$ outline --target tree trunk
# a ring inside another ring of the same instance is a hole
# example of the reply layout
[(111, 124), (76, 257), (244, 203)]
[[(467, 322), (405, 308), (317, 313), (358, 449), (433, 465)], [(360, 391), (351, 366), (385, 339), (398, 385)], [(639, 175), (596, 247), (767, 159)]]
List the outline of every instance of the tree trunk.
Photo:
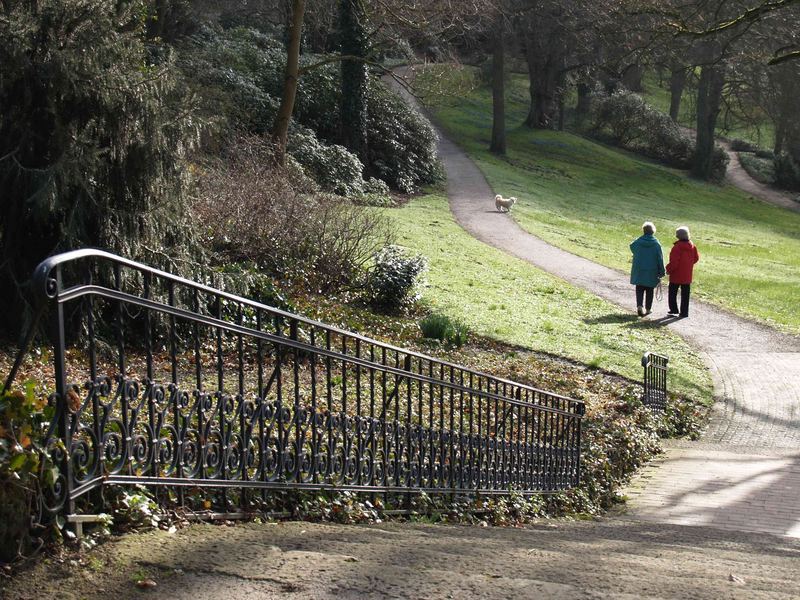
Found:
[(577, 84), (577, 101), (575, 110), (578, 117), (581, 118), (587, 115), (591, 110), (591, 88), (589, 84), (582, 82)]
[(340, 116), (340, 134), (343, 145), (355, 153), (364, 165), (368, 165), (367, 106), (367, 99), (369, 76), (366, 61), (368, 46), (368, 34), (366, 26), (366, 16), (361, 0), (340, 0), (340, 48), (342, 54), (360, 58), (342, 60), (341, 66), (341, 84), (342, 100)]
[[(557, 91), (557, 71), (547, 57), (536, 57), (534, 51), (528, 51), (528, 65), (531, 102), (529, 112), (524, 124), (529, 127), (539, 129), (546, 129), (551, 128), (557, 111), (556, 101)], [(539, 62), (541, 58), (545, 59)]]
[(636, 92), (642, 92), (643, 90), (642, 80), (644, 72), (643, 66), (638, 64), (631, 64), (626, 67), (622, 75), (622, 82), (629, 91)]
[(778, 119), (775, 125), (775, 137), (773, 151), (776, 156), (782, 152), (786, 135), (785, 134), (786, 129), (784, 124), (783, 119)]
[(688, 73), (688, 70), (684, 67), (680, 67), (672, 70), (670, 76), (670, 80), (669, 84), (670, 90), (670, 106), (669, 113), (671, 118), (674, 122), (678, 122), (683, 91), (684, 91)]
[(698, 86), (697, 103), (696, 146), (692, 169), (692, 173), (697, 177), (708, 180), (713, 177), (713, 164), (715, 141), (715, 133), (717, 118), (719, 113), (724, 83), (724, 67), (719, 64), (708, 64), (701, 67), (700, 80)]
[(495, 37), (493, 45), (492, 66), (492, 90), (493, 112), (492, 134), (490, 146), (490, 152), (501, 155), (506, 154), (505, 107), (504, 95), (505, 87), (505, 56), (503, 14), (497, 17), (498, 22), (495, 29)]
[(305, 0), (292, 0), (292, 10), (287, 51), (287, 61), (281, 101), (273, 127), (272, 136), (275, 146), (275, 160), (280, 164), (285, 164), (285, 158), (289, 126), (293, 112), (299, 76), (299, 66), (300, 48), (305, 6)]

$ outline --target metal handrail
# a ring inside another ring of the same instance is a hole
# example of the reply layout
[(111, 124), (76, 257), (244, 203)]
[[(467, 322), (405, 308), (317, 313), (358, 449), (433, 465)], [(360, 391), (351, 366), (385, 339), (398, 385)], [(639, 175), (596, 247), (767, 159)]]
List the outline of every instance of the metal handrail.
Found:
[[(511, 488), (526, 493), (556, 492), (579, 484), (581, 429), (585, 403), (365, 337), (102, 251), (85, 249), (50, 257), (38, 266), (33, 277), (42, 313), (51, 312), (56, 408), (47, 442), (60, 474), (51, 492), (50, 510), (74, 514), (76, 501), (99, 485), (172, 485), (179, 491), (189, 487), (240, 488), (243, 502), (248, 490), (343, 489), (367, 492), (508, 493)], [(141, 354), (132, 358), (126, 330), (139, 335), (146, 350), (146, 376), (139, 380), (130, 374), (141, 368)], [(79, 331), (87, 356), (67, 355), (66, 330)], [(154, 339), (162, 344), (170, 365), (154, 360)], [(94, 275), (110, 267), (112, 284), (106, 285)], [(67, 382), (67, 372), (83, 373), (81, 386)], [(98, 348), (116, 357), (111, 363), (98, 360)], [(99, 327), (113, 340), (109, 343), (100, 338)], [(225, 382), (233, 372), (239, 383)], [(123, 277), (123, 268), (139, 274)], [(236, 360), (224, 364), (225, 352)], [(159, 372), (170, 382), (159, 384)], [(209, 385), (210, 370), (217, 382)], [(76, 328), (69, 315), (81, 322)]]

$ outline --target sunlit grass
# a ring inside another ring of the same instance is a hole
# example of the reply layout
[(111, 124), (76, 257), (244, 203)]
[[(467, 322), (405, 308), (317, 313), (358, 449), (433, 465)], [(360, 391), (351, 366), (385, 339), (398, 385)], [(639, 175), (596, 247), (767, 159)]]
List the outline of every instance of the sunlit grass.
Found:
[(467, 95), (432, 108), (443, 127), (475, 160), (496, 192), (520, 198), (513, 214), (521, 226), (550, 243), (610, 267), (627, 271), (630, 263), (629, 242), (640, 233), (640, 224), (647, 219), (655, 221), (667, 253), (677, 225), (689, 225), (701, 254), (692, 293), (744, 316), (754, 317), (788, 331), (800, 333), (800, 311), (796, 310), (800, 293), (800, 215), (762, 203), (733, 188), (697, 182), (682, 173), (572, 134), (549, 131), (534, 131), (520, 125), (527, 111), (527, 100), (519, 94), (519, 81), (513, 84), (508, 103), (508, 155), (501, 159), (487, 152), (491, 131), (491, 99), (487, 88), (479, 88)]
[(436, 194), (415, 199), (403, 208), (384, 210), (395, 226), (401, 244), (428, 257), (430, 265), (423, 299), (436, 310), (465, 323), (474, 332), (535, 350), (567, 357), (591, 366), (615, 372), (634, 379), (641, 379), (640, 357), (647, 350), (657, 351), (670, 355), (672, 369), (670, 388), (707, 401), (711, 390), (709, 375), (698, 355), (679, 337), (664, 329), (622, 311), (613, 305), (547, 274), (523, 261), (509, 256), (472, 238), (454, 221), (445, 198)]

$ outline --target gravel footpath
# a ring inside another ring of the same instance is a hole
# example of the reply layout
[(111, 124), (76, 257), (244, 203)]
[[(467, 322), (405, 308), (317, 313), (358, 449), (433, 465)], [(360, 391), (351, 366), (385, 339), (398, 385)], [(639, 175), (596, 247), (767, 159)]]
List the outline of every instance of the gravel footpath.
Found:
[[(629, 511), (633, 518), (689, 525), (709, 525), (734, 530), (758, 531), (800, 537), (800, 413), (800, 337), (785, 334), (700, 301), (693, 301), (689, 320), (667, 317), (666, 297), (649, 318), (676, 332), (700, 350), (713, 375), (715, 400), (709, 427), (701, 442), (685, 445), (678, 450), (668, 449), (665, 459), (654, 463), (630, 489)], [(633, 290), (627, 274), (592, 262), (551, 245), (523, 230), (513, 218), (513, 213), (500, 213), (494, 207), (495, 192), (472, 160), (439, 129), (439, 151), (448, 177), (447, 193), (453, 215), (465, 230), (483, 242), (517, 257), (619, 306), (622, 311), (631, 312), (635, 307)], [(709, 495), (708, 490), (726, 489), (726, 494)], [(405, 90), (397, 90), (411, 103), (416, 102)], [(719, 451), (710, 460), (712, 450)]]
[[(51, 561), (38, 565), (34, 571), (6, 591), (5, 598), (22, 600), (125, 599), (156, 597), (184, 600), (224, 599), (361, 598), (603, 598), (786, 599), (800, 596), (797, 566), (800, 562), (800, 542), (771, 536), (724, 532), (712, 529), (612, 520), (604, 522), (545, 522), (524, 529), (388, 523), (371, 526), (340, 525), (293, 522), (274, 524), (241, 524), (234, 527), (195, 525), (171, 534), (162, 531), (129, 535), (94, 550), (85, 560), (91, 568)], [(146, 590), (137, 589), (136, 580), (150, 578), (157, 586)]]

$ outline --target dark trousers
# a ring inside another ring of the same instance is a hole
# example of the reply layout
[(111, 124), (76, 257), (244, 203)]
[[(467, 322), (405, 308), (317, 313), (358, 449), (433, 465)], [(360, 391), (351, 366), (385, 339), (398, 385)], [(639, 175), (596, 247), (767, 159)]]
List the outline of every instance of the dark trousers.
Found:
[(653, 302), (654, 288), (640, 285), (636, 285), (635, 289), (636, 293), (636, 301), (637, 307), (644, 306), (647, 311), (651, 310)]
[[(683, 317), (688, 317), (690, 292), (690, 284), (678, 284), (670, 283), (668, 287), (668, 297), (669, 311), (672, 313), (678, 313)], [(677, 296), (679, 287), (681, 292), (680, 312), (678, 308)]]

